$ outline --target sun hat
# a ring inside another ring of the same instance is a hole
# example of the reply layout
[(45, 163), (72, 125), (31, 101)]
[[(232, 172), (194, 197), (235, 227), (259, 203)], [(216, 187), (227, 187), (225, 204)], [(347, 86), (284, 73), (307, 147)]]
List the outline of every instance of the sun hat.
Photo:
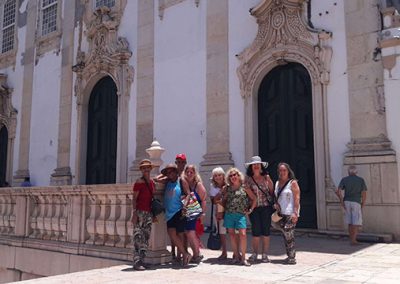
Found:
[(268, 167), (268, 163), (267, 162), (263, 162), (259, 156), (253, 156), (251, 159), (251, 161), (247, 163), (245, 163), (245, 167), (247, 168), (252, 165), (255, 164), (262, 164), (265, 168)]
[(186, 161), (187, 159), (186, 160), (186, 155), (183, 153), (178, 154), (176, 156), (176, 160), (180, 159), (181, 160)]
[(167, 164), (161, 171), (162, 174), (165, 175), (166, 175), (167, 170), (172, 169), (176, 171), (177, 173), (178, 171), (176, 164), (169, 163), (171, 164)]
[(139, 165), (139, 169), (141, 169), (143, 167), (151, 166), (153, 168), (154, 166), (150, 160), (148, 159), (144, 159), (140, 161)]

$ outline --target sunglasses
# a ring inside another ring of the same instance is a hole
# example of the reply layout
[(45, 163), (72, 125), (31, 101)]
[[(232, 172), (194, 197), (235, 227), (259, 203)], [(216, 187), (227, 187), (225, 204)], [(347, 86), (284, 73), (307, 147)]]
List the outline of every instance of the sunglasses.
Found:
[(229, 177), (230, 178), (237, 176), (238, 176), (238, 173), (232, 173), (234, 174), (230, 174)]

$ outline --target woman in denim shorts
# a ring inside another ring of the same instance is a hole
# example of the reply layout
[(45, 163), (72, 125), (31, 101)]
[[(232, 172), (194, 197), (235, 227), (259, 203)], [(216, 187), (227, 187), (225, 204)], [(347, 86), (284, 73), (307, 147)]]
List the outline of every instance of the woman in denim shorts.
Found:
[[(245, 256), (247, 244), (246, 229), (247, 228), (246, 215), (250, 214), (256, 206), (256, 200), (255, 196), (251, 190), (247, 189), (243, 186), (244, 178), (242, 173), (236, 168), (230, 168), (226, 174), (226, 185), (221, 192), (225, 209), (224, 221), (224, 225), (227, 229), (230, 237), (232, 247), (234, 254), (232, 263), (240, 263), (246, 266), (250, 266), (250, 263), (246, 260)], [(236, 237), (235, 229), (239, 232), (239, 238)], [(249, 209), (249, 197), (251, 201), (251, 205)], [(239, 252), (240, 249), (241, 255)]]

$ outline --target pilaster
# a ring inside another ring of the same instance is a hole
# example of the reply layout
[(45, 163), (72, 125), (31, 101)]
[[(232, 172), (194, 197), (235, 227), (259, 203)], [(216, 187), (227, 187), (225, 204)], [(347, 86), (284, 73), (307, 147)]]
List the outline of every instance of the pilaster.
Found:
[(13, 184), (17, 185), (23, 181), (25, 177), (29, 177), (29, 152), (30, 142), (31, 120), (32, 102), (33, 78), (35, 57), (36, 23), (38, 7), (38, 0), (28, 1), (27, 14), (26, 37), (23, 57), (22, 59), (24, 67), (23, 69), (22, 88), (22, 101), (20, 109), (21, 116), (20, 119), (21, 123), (20, 130), (19, 152), (18, 169), (14, 176), (14, 180)]
[(57, 163), (57, 167), (51, 175), (50, 180), (50, 185), (68, 185), (72, 183), (72, 178), (70, 164), (71, 119), (73, 88), (73, 72), (71, 67), (73, 64), (74, 42), (75, 16), (75, 1), (64, 1), (64, 12), (62, 44), (62, 61), (60, 87), (60, 97), (58, 129), (58, 140)]
[(207, 118), (206, 141), (207, 151), (200, 166), (200, 172), (206, 181), (212, 169), (216, 166), (220, 166), (227, 168), (234, 165), (229, 147), (229, 70), (228, 35), (229, 17), (228, 0), (221, 0), (219, 1), (207, 1), (207, 8), (206, 33), (206, 51), (207, 55), (206, 70), (206, 100)]
[(140, 174), (138, 166), (140, 160), (146, 157), (146, 149), (153, 141), (154, 104), (154, 9), (155, 1), (139, 0), (138, 3), (138, 34), (137, 43), (138, 47), (137, 52), (137, 97), (136, 120), (136, 158), (129, 170), (129, 177), (128, 181), (133, 182)]

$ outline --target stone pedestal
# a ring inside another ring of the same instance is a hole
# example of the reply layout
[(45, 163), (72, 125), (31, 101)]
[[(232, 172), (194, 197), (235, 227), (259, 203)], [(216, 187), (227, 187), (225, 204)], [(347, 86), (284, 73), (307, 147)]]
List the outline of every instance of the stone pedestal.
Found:
[(50, 181), (50, 185), (58, 186), (65, 185), (71, 185), (72, 183), (72, 176), (71, 172), (70, 167), (63, 167), (61, 168), (56, 168), (52, 174), (51, 175)]

